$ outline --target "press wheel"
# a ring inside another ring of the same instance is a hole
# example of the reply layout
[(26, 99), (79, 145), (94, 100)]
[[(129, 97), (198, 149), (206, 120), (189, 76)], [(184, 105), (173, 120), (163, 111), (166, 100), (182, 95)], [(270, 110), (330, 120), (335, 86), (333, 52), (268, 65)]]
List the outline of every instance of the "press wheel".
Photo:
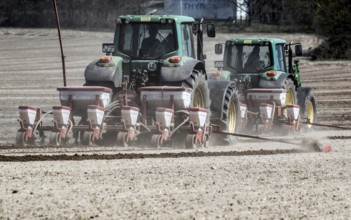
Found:
[(19, 146), (23, 147), (28, 145), (28, 138), (25, 132), (17, 132), (16, 139), (16, 145)]
[(87, 145), (89, 146), (93, 144), (93, 132), (91, 131), (85, 131), (82, 136), (82, 140), (81, 141), (83, 145)]
[(59, 132), (52, 132), (50, 135), (49, 139), (49, 143), (52, 145), (58, 146), (64, 144), (65, 144), (65, 142), (61, 137)]
[(119, 132), (117, 135), (117, 144), (122, 146), (124, 147), (128, 147), (128, 143), (126, 139), (127, 139), (127, 133), (125, 132)]
[(158, 149), (162, 146), (161, 141), (162, 136), (158, 134), (154, 134), (153, 136), (152, 134), (151, 140), (151, 144), (152, 146), (157, 148)]
[(187, 149), (195, 149), (197, 147), (196, 140), (196, 136), (193, 134), (189, 134), (186, 136), (185, 145)]

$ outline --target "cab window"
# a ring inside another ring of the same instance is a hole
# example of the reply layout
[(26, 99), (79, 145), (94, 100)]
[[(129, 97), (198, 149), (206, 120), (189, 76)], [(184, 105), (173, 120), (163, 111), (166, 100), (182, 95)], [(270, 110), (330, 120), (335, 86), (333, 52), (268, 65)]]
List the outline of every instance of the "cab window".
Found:
[(276, 47), (277, 60), (278, 64), (277, 62), (277, 67), (279, 71), (286, 71), (284, 54), (284, 45), (282, 44), (277, 44)]
[(195, 58), (194, 50), (192, 42), (193, 42), (192, 29), (192, 25), (190, 24), (181, 24), (181, 28), (182, 32), (181, 36), (182, 38), (182, 43), (181, 48), (182, 46), (183, 55), (186, 56), (190, 57)]

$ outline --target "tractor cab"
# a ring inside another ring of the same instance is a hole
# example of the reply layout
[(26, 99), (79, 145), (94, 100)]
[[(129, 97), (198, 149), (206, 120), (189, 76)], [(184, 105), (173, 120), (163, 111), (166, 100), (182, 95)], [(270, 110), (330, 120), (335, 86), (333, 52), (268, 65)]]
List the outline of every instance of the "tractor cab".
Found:
[[(205, 56), (202, 49), (203, 38), (202, 23), (194, 20), (194, 18), (183, 16), (161, 15), (125, 15), (117, 18), (114, 39), (114, 43), (103, 44), (103, 51), (106, 55), (101, 58), (97, 61), (92, 62), (86, 69), (85, 73), (86, 85), (100, 85), (117, 90), (123, 87), (122, 84), (127, 83), (130, 89), (136, 91), (141, 87), (145, 86), (178, 85), (188, 77), (184, 72), (190, 73), (197, 68), (205, 74), (204, 62)], [(210, 38), (215, 36), (215, 29), (213, 24), (207, 24), (207, 34)]]
[[(300, 115), (307, 118), (311, 121), (315, 120), (315, 112), (316, 106), (310, 87), (302, 87), (300, 77), (299, 64), (299, 60), (293, 60), (294, 57), (302, 55), (302, 51), (301, 44), (292, 42), (288, 43), (284, 40), (276, 38), (243, 38), (241, 39), (232, 39), (225, 42), (224, 54), (223, 61), (216, 61), (215, 66), (219, 70), (210, 76), (210, 79), (219, 80), (228, 80), (234, 83), (238, 92), (239, 99), (246, 110), (250, 113), (248, 117), (249, 130), (255, 125), (259, 125), (261, 120), (267, 130), (271, 130), (271, 126), (282, 121), (298, 119), (297, 114), (293, 115), (292, 112), (300, 112)], [(215, 54), (222, 54), (223, 50), (223, 44), (215, 44)], [(266, 121), (270, 121), (267, 125)]]
[[(225, 55), (224, 66), (236, 74), (257, 73), (261, 72), (268, 69), (274, 69), (274, 64), (272, 61), (272, 50), (268, 42), (262, 42), (253, 44), (253, 43), (248, 44), (247, 42), (252, 42), (252, 40), (245, 40), (246, 43), (231, 41), (226, 42), (226, 46)], [(284, 70), (284, 62), (282, 68), (279, 67), (280, 70)]]
[[(217, 62), (217, 67), (223, 66), (223, 70), (228, 73), (223, 75), (231, 80), (245, 77), (246, 78), (250, 77), (255, 83), (254, 87), (259, 87), (259, 79), (268, 80), (277, 80), (282, 73), (288, 73), (294, 78), (297, 85), (300, 85), (300, 80), (297, 66), (297, 62), (293, 66), (292, 61), (293, 52), (292, 51), (291, 44), (287, 44), (285, 40), (271, 38), (273, 39), (241, 39), (229, 40), (225, 43), (225, 47), (223, 63), (222, 65)], [(221, 44), (216, 44), (215, 50), (216, 54), (221, 54), (223, 49)], [(299, 43), (295, 48), (295, 56), (301, 56), (301, 46)]]
[[(136, 59), (143, 60), (152, 60), (159, 59), (164, 56), (170, 53), (176, 54), (178, 49), (177, 35), (176, 32), (175, 21), (172, 19), (166, 19), (162, 22), (139, 22), (127, 23), (121, 19), (119, 19), (117, 29), (118, 29), (118, 33), (115, 37), (116, 52), (131, 59), (136, 60)], [(188, 34), (187, 32), (191, 31), (190, 27), (182, 29), (182, 31)], [(188, 55), (193, 56), (191, 49), (186, 51)], [(179, 43), (183, 44), (183, 40)]]

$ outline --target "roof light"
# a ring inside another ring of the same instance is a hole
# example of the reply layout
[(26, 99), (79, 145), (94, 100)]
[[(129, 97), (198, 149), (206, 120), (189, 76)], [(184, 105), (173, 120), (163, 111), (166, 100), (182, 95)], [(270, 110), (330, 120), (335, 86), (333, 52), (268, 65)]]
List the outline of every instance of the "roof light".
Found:
[(160, 18), (160, 22), (163, 24), (167, 22), (166, 21), (163, 17), (161, 20)]
[(181, 62), (182, 58), (183, 57), (177, 56), (173, 56), (169, 58), (169, 62), (172, 63), (177, 63)]

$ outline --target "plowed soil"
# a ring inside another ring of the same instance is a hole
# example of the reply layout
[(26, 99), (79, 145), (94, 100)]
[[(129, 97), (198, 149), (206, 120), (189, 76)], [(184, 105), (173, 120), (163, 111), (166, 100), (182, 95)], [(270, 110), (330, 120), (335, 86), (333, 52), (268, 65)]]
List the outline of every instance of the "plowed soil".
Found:
[[(71, 145), (67, 147), (37, 146), (22, 148), (14, 146), (15, 136), (19, 125), (17, 121), (19, 105), (31, 105), (50, 110), (51, 106), (60, 104), (56, 88), (63, 86), (60, 54), (56, 29), (0, 29), (0, 97), (1, 101), (0, 122), (0, 219), (135, 219), (139, 218), (168, 219), (270, 219), (274, 218), (297, 219), (349, 219), (351, 214), (351, 163), (350, 132), (322, 128), (310, 133), (305, 133), (289, 137), (290, 144), (267, 141), (240, 139), (236, 145), (225, 147), (212, 147), (194, 150), (166, 149), (99, 147), (82, 147)], [(351, 74), (351, 61), (324, 61), (312, 62), (305, 58), (301, 58), (300, 67), (303, 85), (312, 87), (317, 101), (319, 123), (333, 124), (351, 127), (351, 113), (349, 109), (351, 103), (349, 81)], [(67, 82), (70, 87), (84, 84), (84, 69), (87, 64), (101, 55), (101, 43), (113, 41), (113, 33), (69, 31), (62, 32), (67, 71)], [(301, 42), (305, 50), (316, 47), (323, 40), (313, 35), (297, 34), (250, 34), (249, 37), (275, 37)], [(213, 71), (213, 60), (220, 60), (220, 56), (214, 54), (214, 44), (232, 38), (247, 36), (243, 34), (218, 34), (217, 39), (206, 39), (207, 71)], [(303, 139), (317, 143), (317, 148), (302, 142)], [(329, 154), (323, 151), (328, 144), (333, 148)]]

